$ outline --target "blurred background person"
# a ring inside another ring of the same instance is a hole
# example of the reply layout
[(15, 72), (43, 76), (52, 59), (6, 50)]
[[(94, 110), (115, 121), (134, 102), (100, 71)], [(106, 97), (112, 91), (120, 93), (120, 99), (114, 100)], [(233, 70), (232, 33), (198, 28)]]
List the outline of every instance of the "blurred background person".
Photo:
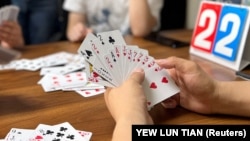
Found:
[(20, 8), (20, 12), (18, 18), (18, 20), (22, 28), (23, 32), (23, 36), (25, 40), (25, 44), (29, 45), (30, 44), (36, 44), (50, 42), (62, 40), (66, 37), (64, 32), (66, 27), (64, 24), (64, 15), (66, 15), (62, 9), (62, 6), (63, 0), (12, 0), (12, 4), (16, 5)]
[[(0, 43), (1, 47), (10, 48), (19, 48), (24, 46), (24, 41), (22, 33), (22, 30), (18, 22), (19, 21), (8, 21), (4, 20), (6, 21), (1, 21), (0, 28)], [(11, 3), (11, 1), (9, 0), (1, 0), (0, 3), (0, 8), (2, 8), (4, 6), (10, 5)]]
[(67, 27), (67, 31), (66, 33), (67, 37), (70, 41), (75, 42), (80, 41), (84, 39), (87, 33), (91, 32), (95, 33), (113, 30), (120, 30), (123, 35), (130, 34), (141, 37), (147, 35), (153, 31), (157, 31), (160, 27), (160, 15), (161, 9), (163, 5), (163, 0), (65, 0), (63, 7), (65, 10), (69, 12)]

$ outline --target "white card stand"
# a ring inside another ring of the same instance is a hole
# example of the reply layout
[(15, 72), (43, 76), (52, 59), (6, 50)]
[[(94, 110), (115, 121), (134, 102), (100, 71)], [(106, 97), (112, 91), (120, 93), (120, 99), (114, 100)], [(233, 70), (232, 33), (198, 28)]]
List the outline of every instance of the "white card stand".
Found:
[(225, 3), (209, 1), (201, 1), (196, 23), (194, 30), (190, 47), (190, 53), (216, 63), (237, 71), (241, 70), (247, 66), (250, 62), (250, 39), (249, 35), (250, 17), (250, 8), (247, 6)]

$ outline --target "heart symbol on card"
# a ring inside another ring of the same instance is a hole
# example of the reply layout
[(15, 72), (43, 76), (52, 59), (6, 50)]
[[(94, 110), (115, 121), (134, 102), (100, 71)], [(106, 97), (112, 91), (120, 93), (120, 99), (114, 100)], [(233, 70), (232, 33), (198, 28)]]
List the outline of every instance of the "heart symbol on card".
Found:
[(93, 72), (93, 77), (98, 77), (99, 75), (95, 72)]
[(162, 78), (162, 83), (168, 83), (168, 79), (165, 77)]
[(38, 135), (38, 136), (35, 137), (35, 139), (43, 139), (43, 137)]
[(151, 104), (151, 102), (147, 102), (147, 105), (150, 106)]
[(153, 81), (150, 86), (150, 88), (155, 89), (157, 88), (157, 86)]
[(91, 93), (87, 91), (87, 92), (84, 93), (86, 94), (91, 94)]

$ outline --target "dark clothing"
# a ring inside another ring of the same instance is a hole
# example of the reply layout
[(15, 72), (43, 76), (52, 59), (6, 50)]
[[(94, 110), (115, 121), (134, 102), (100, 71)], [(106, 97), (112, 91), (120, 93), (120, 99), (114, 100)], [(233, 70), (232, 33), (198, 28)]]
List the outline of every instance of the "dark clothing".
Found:
[(6, 5), (10, 5), (11, 4), (11, 0), (0, 0), (0, 7), (2, 7)]

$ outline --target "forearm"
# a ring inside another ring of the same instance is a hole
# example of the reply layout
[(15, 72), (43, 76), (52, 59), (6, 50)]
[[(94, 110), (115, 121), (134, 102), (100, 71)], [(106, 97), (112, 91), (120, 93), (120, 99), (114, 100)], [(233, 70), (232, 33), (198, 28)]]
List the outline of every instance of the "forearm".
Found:
[(222, 114), (226, 114), (233, 115), (250, 117), (250, 82), (248, 81), (237, 81), (233, 82), (219, 82), (218, 87), (216, 91), (217, 95), (217, 100), (211, 103), (214, 105), (213, 108), (214, 113)]
[(83, 14), (77, 13), (71, 12), (73, 13), (69, 13), (68, 21), (67, 30), (67, 36), (69, 37), (72, 32), (74, 32), (74, 27), (79, 23), (85, 24), (85, 18)]
[(116, 125), (113, 134), (112, 141), (128, 141), (132, 140), (132, 125), (148, 125), (153, 124), (153, 122), (150, 116), (142, 114), (138, 114), (138, 116), (134, 117), (120, 119), (120, 120), (116, 122)]
[(138, 36), (144, 36), (150, 33), (155, 25), (157, 24), (157, 20), (156, 19), (152, 14), (150, 10), (150, 8), (148, 4), (147, 0), (129, 0), (129, 12), (130, 22), (131, 28), (133, 35)]

